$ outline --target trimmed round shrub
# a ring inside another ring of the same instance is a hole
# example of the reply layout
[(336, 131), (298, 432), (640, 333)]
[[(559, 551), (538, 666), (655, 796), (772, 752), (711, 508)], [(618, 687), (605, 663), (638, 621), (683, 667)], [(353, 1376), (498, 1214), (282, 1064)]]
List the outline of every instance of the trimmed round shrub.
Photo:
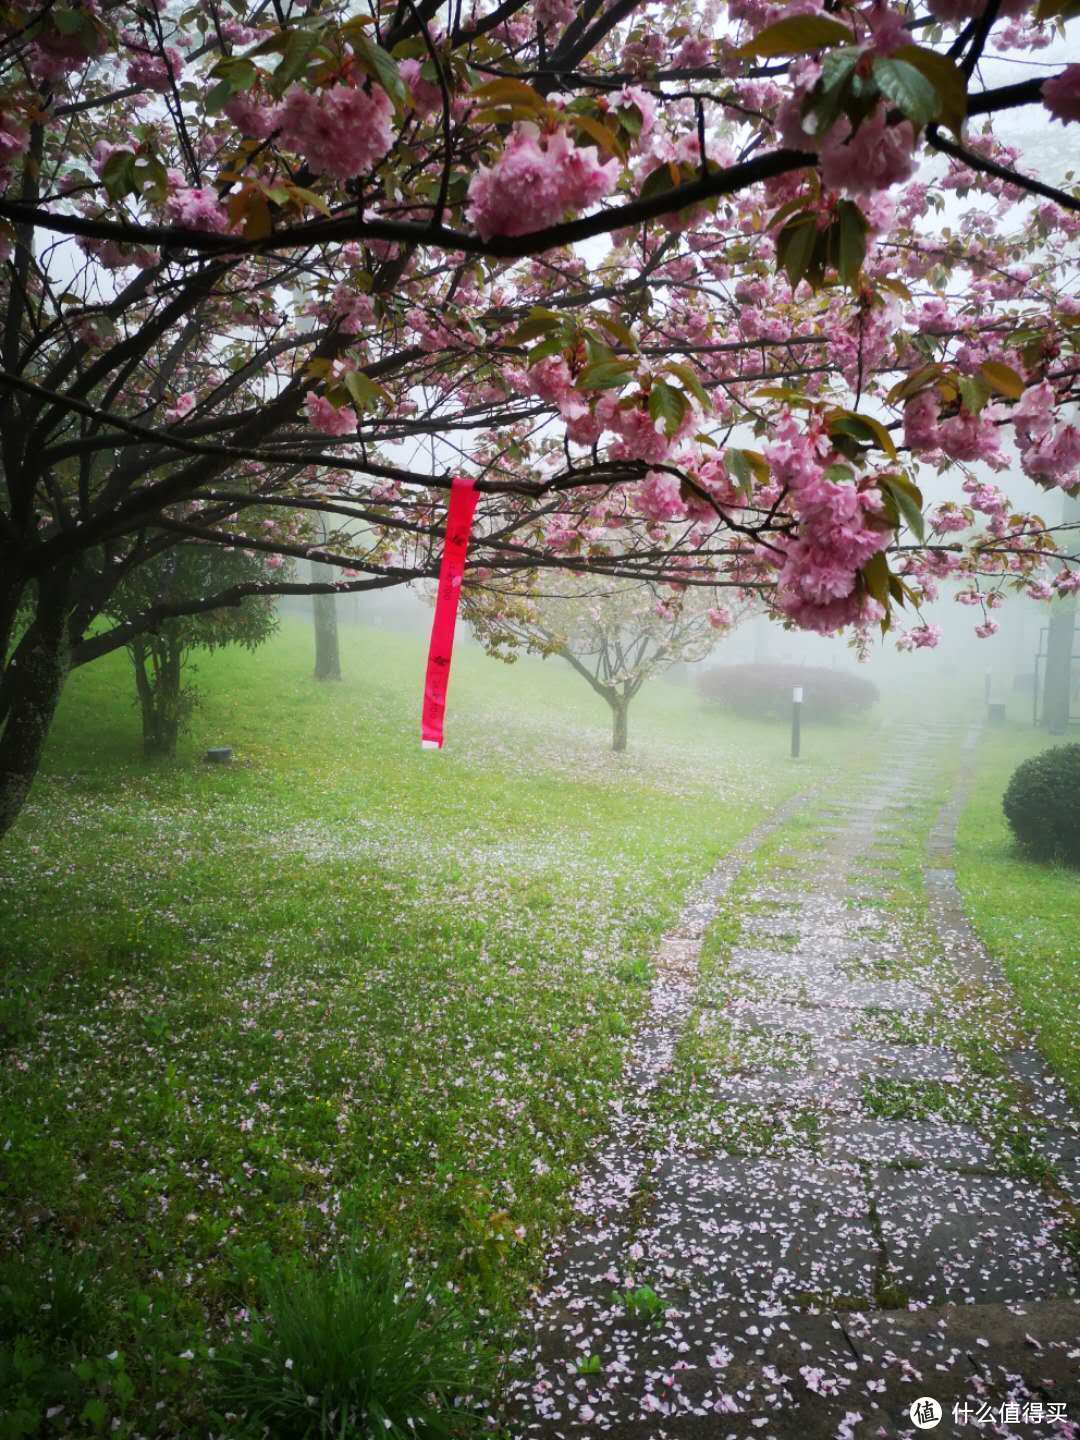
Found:
[(1046, 860), (1058, 860), (1073, 866), (1080, 866), (1080, 742), (1050, 748), (1023, 762), (1014, 772), (1003, 798), (1004, 811), (1018, 843), (1030, 856)]
[(803, 686), (803, 717), (812, 721), (828, 721), (864, 713), (879, 699), (879, 691), (871, 681), (847, 671), (778, 663), (747, 663), (710, 669), (699, 678), (699, 691), (707, 701), (736, 716), (751, 719), (785, 719), (790, 718), (793, 686)]

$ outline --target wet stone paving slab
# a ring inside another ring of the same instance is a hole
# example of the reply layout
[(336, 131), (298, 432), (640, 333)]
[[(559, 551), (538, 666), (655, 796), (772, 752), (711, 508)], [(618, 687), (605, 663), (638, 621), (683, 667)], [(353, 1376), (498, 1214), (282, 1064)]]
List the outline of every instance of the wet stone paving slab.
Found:
[[(998, 1435), (1080, 1434), (1080, 1277), (1074, 1259), (1080, 1227), (1080, 1122), (1052, 1073), (1026, 1041), (1007, 987), (966, 923), (947, 861), (961, 802), (954, 796), (916, 853), (925, 878), (925, 909), (885, 904), (888, 858), (911, 832), (937, 752), (959, 736), (904, 737), (910, 769), (864, 789), (857, 802), (792, 804), (735, 850), (687, 902), (680, 925), (660, 946), (649, 1012), (627, 1056), (622, 1099), (574, 1197), (575, 1218), (555, 1248), (527, 1319), (502, 1422), (512, 1437), (801, 1437), (914, 1436), (913, 1402), (931, 1396), (944, 1410), (939, 1434), (974, 1426)], [(709, 942), (709, 927), (719, 916), (737, 937), (726, 945)]]

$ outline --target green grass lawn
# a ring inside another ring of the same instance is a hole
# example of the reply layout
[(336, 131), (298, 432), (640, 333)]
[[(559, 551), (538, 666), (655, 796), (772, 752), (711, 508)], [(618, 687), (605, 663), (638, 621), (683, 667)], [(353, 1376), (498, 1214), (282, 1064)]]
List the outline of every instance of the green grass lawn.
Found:
[[(203, 698), (176, 764), (143, 763), (127, 657), (98, 662), (72, 677), (34, 794), (0, 857), (0, 1036), (5, 1061), (0, 1113), (0, 1332), (0, 1434), (200, 1435), (216, 1426), (213, 1351), (244, 1328), (259, 1299), (255, 1276), (291, 1256), (323, 1260), (351, 1241), (380, 1238), (408, 1263), (448, 1278), (473, 1331), (502, 1344), (566, 1207), (576, 1170), (602, 1129), (626, 1043), (647, 996), (651, 952), (689, 885), (784, 797), (847, 772), (874, 743), (876, 723), (808, 729), (799, 766), (788, 761), (785, 727), (745, 725), (704, 712), (694, 692), (656, 681), (631, 708), (629, 754), (613, 756), (606, 708), (557, 660), (504, 667), (465, 647), (455, 661), (445, 752), (421, 751), (418, 716), (424, 645), (417, 637), (343, 627), (343, 683), (313, 683), (310, 628), (293, 620), (260, 652), (225, 651), (198, 661)], [(206, 766), (199, 757), (211, 743), (235, 747), (232, 767)]]
[(1023, 760), (1056, 741), (1029, 727), (984, 731), (978, 747), (974, 787), (959, 827), (956, 854), (957, 879), (971, 920), (986, 946), (1002, 963), (1044, 1053), (1068, 1085), (1075, 1102), (1080, 1106), (1080, 873), (1061, 866), (1029, 860), (1015, 846), (1001, 807), (1002, 795), (1014, 770)]

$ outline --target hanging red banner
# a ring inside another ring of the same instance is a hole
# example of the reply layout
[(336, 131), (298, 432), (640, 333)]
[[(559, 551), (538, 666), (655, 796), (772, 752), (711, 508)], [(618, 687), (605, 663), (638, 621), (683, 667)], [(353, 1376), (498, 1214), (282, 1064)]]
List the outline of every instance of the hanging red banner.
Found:
[(422, 747), (441, 748), (443, 744), (443, 723), (457, 616), (466, 556), (477, 496), (473, 478), (456, 476), (452, 480), (450, 501), (426, 671), (422, 716)]

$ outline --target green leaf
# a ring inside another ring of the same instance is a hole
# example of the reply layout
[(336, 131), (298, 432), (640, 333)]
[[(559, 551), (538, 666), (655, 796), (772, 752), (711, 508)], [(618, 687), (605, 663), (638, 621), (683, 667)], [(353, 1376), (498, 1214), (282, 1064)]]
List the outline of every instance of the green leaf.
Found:
[(903, 60), (879, 57), (873, 61), (873, 76), (882, 94), (896, 106), (919, 128), (938, 118), (942, 108), (942, 103), (936, 87), (919, 68)]
[(990, 388), (977, 373), (973, 376), (959, 376), (957, 385), (964, 407), (973, 414), (978, 414), (983, 409), (990, 397)]
[(643, 116), (637, 105), (629, 105), (615, 110), (615, 116), (621, 129), (631, 138), (636, 138), (641, 132), (643, 124)]
[(549, 334), (558, 329), (560, 322), (556, 320), (550, 320), (544, 317), (532, 317), (526, 319), (509, 338), (507, 343), (513, 345), (520, 345), (543, 334)]
[(129, 150), (117, 150), (109, 157), (102, 170), (101, 177), (110, 198), (115, 201), (119, 200), (129, 193), (138, 193), (139, 186), (135, 174), (135, 155)]
[(767, 57), (799, 54), (851, 43), (853, 37), (850, 29), (836, 21), (819, 15), (806, 15), (785, 18), (767, 27), (753, 39), (736, 50), (736, 55)]
[(588, 364), (614, 361), (618, 358), (617, 354), (607, 342), (606, 338), (596, 331), (586, 329), (583, 333), (586, 355)]
[(851, 83), (861, 51), (853, 47), (830, 51), (822, 59), (820, 78), (802, 107), (803, 121), (813, 118), (813, 125), (801, 125), (807, 137), (824, 135), (844, 107), (851, 89)]
[(216, 116), (221, 113), (224, 106), (232, 97), (234, 92), (228, 80), (222, 79), (208, 92), (203, 103), (204, 113), (210, 116)]
[(527, 358), (527, 363), (530, 368), (544, 359), (557, 354), (564, 348), (562, 338), (557, 335), (540, 343), (529, 352)]
[(955, 62), (946, 55), (921, 47), (912, 45), (902, 47), (893, 53), (893, 59), (909, 65), (920, 71), (933, 86), (939, 98), (938, 117), (959, 139), (967, 111), (967, 79)]
[(648, 199), (676, 188), (683, 181), (679, 167), (665, 163), (652, 170), (645, 179), (639, 192), (639, 198)]
[(636, 362), (628, 360), (606, 360), (584, 367), (577, 381), (577, 388), (581, 390), (602, 390), (622, 388), (636, 372)]
[(346, 389), (355, 404), (362, 409), (373, 408), (388, 397), (386, 390), (361, 371), (347, 371), (343, 378)]
[(1080, 0), (1041, 0), (1036, 9), (1034, 18), (1038, 22), (1059, 18), (1063, 21), (1075, 18), (1080, 11)]
[(888, 609), (890, 601), (889, 586), (890, 571), (884, 552), (879, 551), (864, 566), (861, 573), (867, 589), (873, 598), (877, 600)]
[(842, 200), (838, 207), (839, 252), (837, 269), (841, 279), (848, 288), (857, 289), (866, 251), (866, 242), (869, 226), (857, 204), (848, 200)]
[(662, 369), (675, 375), (682, 381), (684, 388), (692, 394), (706, 412), (710, 407), (709, 397), (698, 376), (691, 366), (682, 362), (668, 361)]
[(841, 49), (831, 50), (822, 59), (819, 83), (824, 91), (830, 91), (842, 84), (850, 75), (862, 53), (859, 47), (849, 46)]
[(235, 95), (247, 91), (254, 85), (258, 73), (255, 66), (250, 60), (240, 57), (232, 57), (215, 65), (210, 74), (219, 81), (207, 94), (203, 103), (204, 113), (213, 116), (219, 114), (224, 105)]
[(285, 43), (282, 59), (271, 76), (271, 87), (274, 94), (279, 97), (304, 72), (320, 43), (320, 36), (317, 31), (306, 29), (293, 29), (289, 33)]
[(364, 32), (350, 32), (350, 41), (354, 51), (364, 67), (378, 82), (397, 107), (403, 107), (406, 102), (406, 89), (399, 72), (397, 63), (390, 54), (381, 48)]
[(638, 348), (637, 343), (630, 329), (620, 321), (602, 311), (596, 310), (590, 310), (590, 316), (618, 339), (628, 350), (636, 352)]
[(797, 287), (811, 261), (818, 234), (816, 214), (804, 211), (797, 215), (784, 226), (777, 238), (776, 247), (778, 265), (786, 273), (793, 290)]
[(682, 392), (675, 389), (662, 380), (655, 380), (650, 390), (648, 406), (650, 417), (655, 421), (662, 420), (666, 434), (670, 437), (676, 433), (688, 410), (688, 403)]
[(548, 103), (541, 94), (523, 81), (508, 76), (479, 85), (471, 93), (471, 97), (487, 105), (501, 105), (512, 104), (525, 106), (538, 114), (544, 114), (548, 109)]
[(992, 389), (1009, 398), (1016, 400), (1021, 398), (1026, 387), (1023, 378), (1011, 367), (1003, 363), (994, 361), (986, 361), (980, 365), (978, 373)]
[(883, 450), (894, 460), (897, 455), (895, 445), (889, 433), (881, 423), (871, 416), (845, 411), (839, 411), (829, 421), (829, 432), (848, 435), (857, 440), (874, 445)]
[(827, 466), (824, 472), (825, 478), (834, 483), (854, 483), (855, 475), (854, 469), (848, 464), (834, 463)]
[(925, 524), (922, 509), (922, 493), (906, 476), (886, 475), (879, 478), (879, 484), (883, 486), (892, 497), (899, 512), (917, 539), (922, 543), (925, 539)]
[(752, 493), (753, 484), (752, 473), (745, 454), (740, 449), (729, 447), (726, 451), (724, 457), (725, 469), (745, 498), (749, 499)]
[(108, 1413), (102, 1400), (96, 1397), (92, 1397), (86, 1401), (79, 1418), (87, 1421), (98, 1431), (104, 1428)]
[(570, 123), (580, 128), (609, 155), (624, 158), (626, 153), (615, 134), (605, 125), (588, 115), (574, 114)]

